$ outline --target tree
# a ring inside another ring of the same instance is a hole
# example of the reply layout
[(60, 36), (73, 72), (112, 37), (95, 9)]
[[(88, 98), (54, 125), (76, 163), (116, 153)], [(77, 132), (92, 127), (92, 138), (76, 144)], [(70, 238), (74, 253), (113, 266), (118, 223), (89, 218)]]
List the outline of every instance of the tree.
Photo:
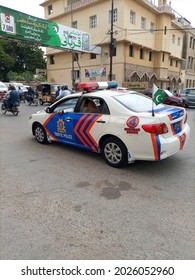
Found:
[(7, 81), (8, 81), (7, 73), (11, 70), (13, 66), (14, 68), (14, 58), (12, 56), (10, 51), (7, 50), (11, 50), (11, 45), (9, 41), (7, 41), (0, 39), (0, 80)]
[(37, 68), (42, 69), (46, 69), (46, 61), (44, 57), (44, 53), (41, 48), (35, 45), (30, 45), (23, 41), (17, 42), (0, 39), (0, 78), (5, 81), (9, 80), (8, 76), (8, 72), (12, 71), (13, 72), (17, 72), (18, 74), (22, 74), (25, 72), (29, 72), (34, 75)]

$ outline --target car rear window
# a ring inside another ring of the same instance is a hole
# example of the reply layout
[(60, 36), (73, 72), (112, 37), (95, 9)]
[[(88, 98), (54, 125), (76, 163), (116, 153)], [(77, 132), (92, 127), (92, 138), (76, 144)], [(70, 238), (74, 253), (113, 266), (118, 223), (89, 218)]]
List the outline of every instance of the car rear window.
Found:
[(188, 93), (195, 95), (195, 88), (189, 90), (191, 91)]
[(184, 89), (183, 89), (181, 93), (182, 95), (185, 94), (195, 94), (195, 88), (186, 88)]
[[(112, 97), (125, 107), (130, 110), (137, 112), (149, 111), (152, 110), (152, 99), (139, 93), (131, 93), (127, 94), (119, 95)], [(154, 108), (156, 107), (160, 108), (164, 106), (162, 105), (158, 105), (157, 107), (154, 103)]]

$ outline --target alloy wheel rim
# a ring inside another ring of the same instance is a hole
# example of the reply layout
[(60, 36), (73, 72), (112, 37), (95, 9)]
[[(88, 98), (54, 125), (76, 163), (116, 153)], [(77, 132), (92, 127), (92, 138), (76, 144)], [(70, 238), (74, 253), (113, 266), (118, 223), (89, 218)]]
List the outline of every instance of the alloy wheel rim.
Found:
[(44, 134), (43, 130), (39, 127), (37, 128), (36, 129), (35, 133), (37, 140), (38, 138), (38, 141), (42, 142), (44, 139)]
[(105, 155), (107, 160), (113, 164), (116, 164), (120, 162), (122, 158), (122, 153), (120, 147), (115, 143), (109, 143), (105, 146), (104, 151)]

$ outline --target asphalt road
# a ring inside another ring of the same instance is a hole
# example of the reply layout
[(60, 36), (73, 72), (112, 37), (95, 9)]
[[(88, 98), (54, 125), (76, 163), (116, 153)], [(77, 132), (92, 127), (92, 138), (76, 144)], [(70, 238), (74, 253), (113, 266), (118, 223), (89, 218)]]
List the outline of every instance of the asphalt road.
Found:
[(194, 217), (195, 193), (194, 189), (195, 171), (195, 108), (188, 109), (188, 121), (191, 127), (191, 138), (185, 150), (163, 161), (157, 162), (149, 162), (139, 161), (122, 169), (115, 169), (107, 165), (99, 154), (92, 153), (55, 143), (48, 145), (40, 145), (30, 134), (28, 126), (28, 116), (44, 106), (37, 107), (21, 104), (19, 116), (15, 117), (8, 113), (4, 115), (0, 114), (0, 259), (31, 259), (54, 259), (58, 260), (85, 259), (152, 259), (156, 260), (171, 259), (195, 259)]

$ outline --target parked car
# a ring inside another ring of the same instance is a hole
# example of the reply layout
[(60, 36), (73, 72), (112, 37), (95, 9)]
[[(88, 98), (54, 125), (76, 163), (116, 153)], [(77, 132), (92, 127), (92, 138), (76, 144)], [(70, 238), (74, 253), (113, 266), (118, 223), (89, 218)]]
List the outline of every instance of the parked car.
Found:
[[(184, 107), (185, 103), (184, 105), (184, 100), (181, 98), (176, 96), (168, 90), (163, 90), (161, 89), (164, 93), (166, 96), (166, 98), (163, 103), (169, 105)], [(153, 89), (151, 88), (147, 88), (149, 89), (146, 89), (142, 92), (143, 94), (152, 98)]]
[(4, 100), (3, 99), (8, 91), (8, 88), (4, 83), (0, 82), (0, 100)]
[(181, 91), (180, 95), (183, 100), (184, 98), (185, 106), (187, 107), (191, 106), (195, 106), (195, 88), (185, 88)]
[[(33, 114), (29, 118), (29, 123), (31, 132), (39, 143), (44, 144), (50, 143), (54, 141), (102, 154), (106, 162), (113, 167), (120, 167), (138, 160), (162, 160), (178, 152), (183, 149), (188, 141), (190, 133), (190, 128), (187, 122), (187, 113), (185, 108), (166, 106), (162, 104), (156, 105), (152, 104), (152, 99), (134, 91), (108, 90), (102, 90), (101, 83), (97, 83), (97, 89), (93, 89), (86, 91), (87, 83), (83, 83), (85, 91), (81, 93), (77, 93), (66, 96), (56, 102), (45, 109)], [(152, 113), (152, 108), (154, 106), (154, 116)]]

